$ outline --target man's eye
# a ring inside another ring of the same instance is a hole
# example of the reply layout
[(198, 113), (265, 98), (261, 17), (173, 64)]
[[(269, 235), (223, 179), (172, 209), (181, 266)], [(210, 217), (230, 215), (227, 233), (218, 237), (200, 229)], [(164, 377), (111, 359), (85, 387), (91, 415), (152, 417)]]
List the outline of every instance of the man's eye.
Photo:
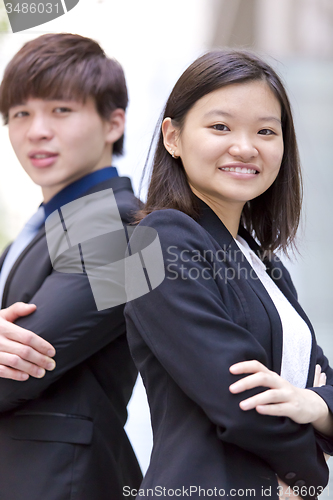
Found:
[(259, 131), (258, 134), (263, 135), (276, 135), (275, 132), (271, 131), (273, 130), (267, 129), (263, 129)]
[(12, 115), (12, 118), (20, 118), (26, 116), (30, 115), (29, 114), (28, 112), (24, 111), (19, 111)]
[(223, 131), (229, 131), (229, 129), (226, 125), (222, 124), (217, 124), (213, 125), (213, 127), (214, 130)]
[(72, 111), (70, 108), (66, 107), (60, 107), (60, 106), (54, 109), (55, 114), (56, 113), (60, 113), (58, 114), (64, 113), (68, 113)]

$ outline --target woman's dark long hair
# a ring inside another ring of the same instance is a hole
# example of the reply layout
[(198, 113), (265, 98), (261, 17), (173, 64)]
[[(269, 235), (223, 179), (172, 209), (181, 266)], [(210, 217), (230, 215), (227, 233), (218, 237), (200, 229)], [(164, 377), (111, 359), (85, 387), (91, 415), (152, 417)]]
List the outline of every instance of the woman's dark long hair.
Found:
[[(287, 253), (287, 246), (295, 247), (295, 238), (300, 219), (302, 199), (302, 183), (300, 165), (295, 132), (289, 100), (281, 80), (272, 68), (257, 56), (244, 51), (231, 51), (215, 50), (207, 53), (192, 63), (181, 76), (174, 87), (166, 104), (161, 122), (169, 116), (181, 132), (187, 113), (198, 100), (209, 93), (228, 85), (253, 81), (266, 81), (281, 105), (281, 114), (284, 150), (281, 166), (277, 177), (269, 189), (256, 198), (246, 203), (243, 209), (241, 222), (245, 227), (260, 243), (264, 251), (282, 250)], [(164, 146), (162, 132), (160, 127), (146, 204), (136, 217), (138, 221), (155, 210), (170, 208), (179, 210), (197, 220), (199, 213), (196, 198), (190, 188), (185, 171), (180, 158), (173, 158)]]

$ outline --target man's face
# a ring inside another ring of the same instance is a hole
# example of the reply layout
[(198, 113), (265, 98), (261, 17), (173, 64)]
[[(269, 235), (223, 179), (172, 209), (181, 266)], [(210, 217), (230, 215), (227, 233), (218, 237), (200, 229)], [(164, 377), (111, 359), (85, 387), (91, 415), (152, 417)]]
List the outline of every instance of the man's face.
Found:
[(67, 185), (89, 173), (110, 165), (113, 143), (122, 136), (124, 129), (124, 111), (118, 109), (113, 112), (109, 121), (102, 119), (96, 109), (94, 99), (89, 97), (86, 102), (29, 98), (25, 103), (10, 108), (8, 124), (10, 141), (17, 156), (23, 168), (34, 182), (41, 186), (45, 203)]

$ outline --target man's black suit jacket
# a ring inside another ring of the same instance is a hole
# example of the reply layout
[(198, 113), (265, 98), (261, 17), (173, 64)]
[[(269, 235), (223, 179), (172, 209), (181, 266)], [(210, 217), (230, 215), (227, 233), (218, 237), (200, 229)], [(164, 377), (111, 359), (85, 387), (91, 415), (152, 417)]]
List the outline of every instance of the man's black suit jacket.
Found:
[[(52, 269), (43, 227), (23, 252), (10, 272), (4, 291), (2, 307), (6, 307), (17, 301), (31, 302), (37, 305), (36, 313), (19, 320), (17, 324), (34, 332), (49, 341), (56, 349), (56, 369), (41, 379), (30, 378), (24, 382), (0, 379), (0, 500), (117, 500), (123, 498), (122, 491), (123, 485), (139, 486), (141, 479), (141, 472), (123, 427), (127, 417), (126, 407), (132, 392), (137, 373), (130, 356), (126, 339), (123, 305), (100, 311), (96, 307), (86, 274), (67, 274), (56, 272)], [(116, 177), (98, 184), (85, 195), (112, 187), (123, 223), (130, 222), (132, 212), (138, 209), (129, 178)], [(5, 255), (0, 260), (1, 267)]]
[[(153, 227), (158, 233), (164, 257), (166, 276), (162, 284), (145, 295), (126, 304), (125, 313), (130, 350), (145, 383), (151, 412), (154, 440), (151, 462), (141, 487), (146, 492), (150, 487), (158, 498), (161, 491), (173, 490), (180, 498), (200, 498), (206, 495), (244, 498), (252, 495), (256, 498), (278, 497), (277, 475), (289, 485), (297, 487), (304, 498), (315, 498), (327, 483), (328, 472), (322, 451), (333, 452), (332, 440), (319, 435), (310, 424), (300, 425), (288, 418), (261, 415), (254, 410), (242, 411), (239, 406), (240, 401), (265, 389), (258, 388), (236, 395), (229, 392), (229, 386), (238, 378), (230, 373), (229, 367), (236, 362), (257, 359), (270, 369), (280, 373), (282, 352), (282, 328), (278, 313), (269, 295), (238, 247), (231, 235), (213, 211), (201, 201), (201, 216), (197, 222), (182, 212), (170, 209), (156, 211), (146, 217), (139, 226)], [(311, 324), (297, 301), (296, 292), (287, 270), (275, 255), (264, 261), (273, 280), (310, 327), (312, 335), (312, 347), (307, 386), (313, 386), (315, 364), (319, 363), (327, 376), (327, 386), (316, 389), (333, 411), (333, 372), (316, 342)], [(242, 227), (239, 232), (256, 252), (260, 248)], [(135, 230), (132, 239), (140, 238), (140, 232)]]

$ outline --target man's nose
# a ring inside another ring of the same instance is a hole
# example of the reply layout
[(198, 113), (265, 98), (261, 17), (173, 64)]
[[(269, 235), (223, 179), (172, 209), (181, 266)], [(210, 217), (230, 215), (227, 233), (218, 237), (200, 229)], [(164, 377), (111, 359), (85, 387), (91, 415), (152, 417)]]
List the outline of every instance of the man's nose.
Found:
[(28, 131), (27, 135), (29, 140), (33, 141), (46, 140), (51, 139), (53, 135), (52, 127), (49, 121), (46, 117), (40, 115), (36, 115), (32, 117), (30, 122)]

